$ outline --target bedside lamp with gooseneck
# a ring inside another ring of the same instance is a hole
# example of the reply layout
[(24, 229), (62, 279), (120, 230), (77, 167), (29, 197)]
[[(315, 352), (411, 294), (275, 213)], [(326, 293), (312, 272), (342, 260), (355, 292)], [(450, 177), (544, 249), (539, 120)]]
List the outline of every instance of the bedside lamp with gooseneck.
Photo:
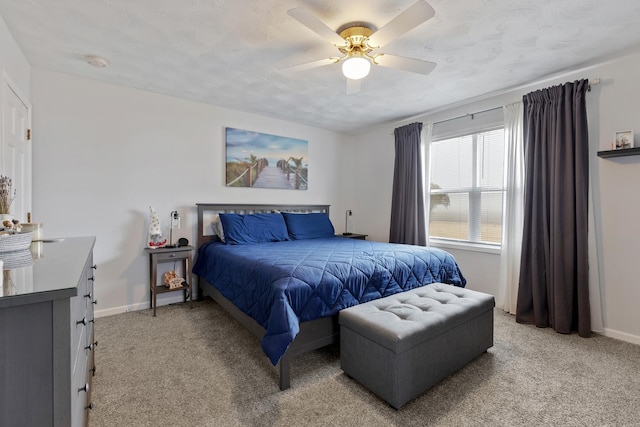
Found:
[(343, 235), (348, 236), (354, 234), (350, 232), (348, 230), (348, 219), (351, 215), (352, 217), (352, 212), (349, 208), (345, 213), (345, 227)]

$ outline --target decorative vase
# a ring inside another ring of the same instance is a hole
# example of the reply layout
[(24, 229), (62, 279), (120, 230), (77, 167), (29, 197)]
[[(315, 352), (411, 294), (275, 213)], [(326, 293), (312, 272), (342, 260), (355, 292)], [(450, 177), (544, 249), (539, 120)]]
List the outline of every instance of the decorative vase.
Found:
[(4, 213), (6, 214), (0, 214), (0, 228), (3, 227), (4, 227), (4, 223), (5, 221), (9, 221), (11, 223), (13, 219), (13, 215), (12, 214), (8, 214)]

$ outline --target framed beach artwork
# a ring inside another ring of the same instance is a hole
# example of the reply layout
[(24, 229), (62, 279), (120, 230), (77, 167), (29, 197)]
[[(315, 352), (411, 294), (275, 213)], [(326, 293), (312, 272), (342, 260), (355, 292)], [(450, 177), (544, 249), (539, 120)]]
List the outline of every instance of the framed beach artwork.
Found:
[(614, 148), (615, 150), (633, 148), (634, 146), (634, 135), (632, 130), (626, 130), (620, 131), (615, 132), (615, 143)]
[(225, 131), (226, 163), (226, 187), (235, 187), (266, 188), (279, 189), (304, 190), (308, 189), (308, 141), (299, 139), (273, 135), (227, 127)]

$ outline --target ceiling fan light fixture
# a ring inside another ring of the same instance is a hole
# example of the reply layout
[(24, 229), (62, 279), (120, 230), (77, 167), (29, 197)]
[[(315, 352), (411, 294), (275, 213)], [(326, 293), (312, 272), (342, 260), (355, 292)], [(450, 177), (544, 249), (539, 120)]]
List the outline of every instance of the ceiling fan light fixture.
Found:
[(345, 60), (342, 65), (342, 69), (344, 76), (348, 78), (353, 80), (357, 80), (361, 79), (365, 77), (369, 74), (371, 66), (370, 61), (361, 55), (356, 55), (354, 54)]
[(377, 52), (378, 49), (432, 18), (435, 14), (435, 10), (424, 0), (416, 0), (416, 2), (379, 29), (363, 21), (353, 21), (342, 26), (335, 32), (317, 17), (305, 9), (300, 7), (292, 9), (287, 12), (291, 17), (335, 46), (342, 55), (341, 57), (333, 57), (285, 68), (290, 69), (303, 70), (341, 62), (343, 75), (348, 79), (348, 93), (355, 93), (360, 84), (360, 80), (369, 74), (371, 67), (371, 63), (388, 68), (393, 68), (426, 75), (432, 72), (436, 65), (435, 63), (414, 58), (409, 58)]

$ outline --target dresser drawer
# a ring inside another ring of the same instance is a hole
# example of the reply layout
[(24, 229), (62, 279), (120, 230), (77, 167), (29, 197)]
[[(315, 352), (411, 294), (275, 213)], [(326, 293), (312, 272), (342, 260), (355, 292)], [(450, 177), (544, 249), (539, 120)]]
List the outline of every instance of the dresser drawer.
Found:
[[(86, 424), (84, 423), (86, 408), (88, 404), (88, 398), (91, 386), (89, 379), (87, 368), (87, 357), (80, 357), (77, 362), (76, 371), (73, 373), (71, 385), (71, 410), (72, 426), (82, 426)], [(84, 350), (80, 353), (84, 355)]]
[(84, 347), (86, 340), (86, 327), (89, 323), (89, 319), (87, 316), (87, 311), (82, 297), (73, 297), (71, 300), (70, 325), (70, 332), (71, 338), (70, 342), (71, 360), (71, 368), (73, 368), (76, 362), (77, 355), (81, 355), (80, 350)]
[(86, 327), (82, 325), (78, 325), (78, 330), (80, 330), (80, 334), (77, 337), (77, 341), (71, 341), (71, 352), (70, 367), (72, 375), (79, 369), (78, 366), (82, 359), (84, 359), (84, 348), (86, 345)]
[(174, 252), (158, 253), (156, 254), (157, 258), (157, 262), (162, 262), (174, 260), (181, 260), (186, 258), (190, 255), (188, 251), (183, 251), (181, 252)]
[[(77, 321), (82, 320), (86, 312), (87, 308), (85, 301), (84, 293), (80, 293), (80, 289), (78, 289), (78, 295), (71, 298), (70, 302), (70, 306), (72, 321), (75, 320)], [(83, 292), (86, 290), (86, 284), (83, 288)], [(73, 326), (76, 323), (72, 323)]]
[(94, 291), (94, 280), (95, 282), (94, 270), (92, 266), (92, 259), (90, 258), (85, 270), (86, 274), (86, 281), (85, 279), (86, 286), (86, 290), (84, 294), (83, 293), (85, 304), (88, 310), (93, 311), (93, 304), (95, 300), (96, 302), (96, 297)]

